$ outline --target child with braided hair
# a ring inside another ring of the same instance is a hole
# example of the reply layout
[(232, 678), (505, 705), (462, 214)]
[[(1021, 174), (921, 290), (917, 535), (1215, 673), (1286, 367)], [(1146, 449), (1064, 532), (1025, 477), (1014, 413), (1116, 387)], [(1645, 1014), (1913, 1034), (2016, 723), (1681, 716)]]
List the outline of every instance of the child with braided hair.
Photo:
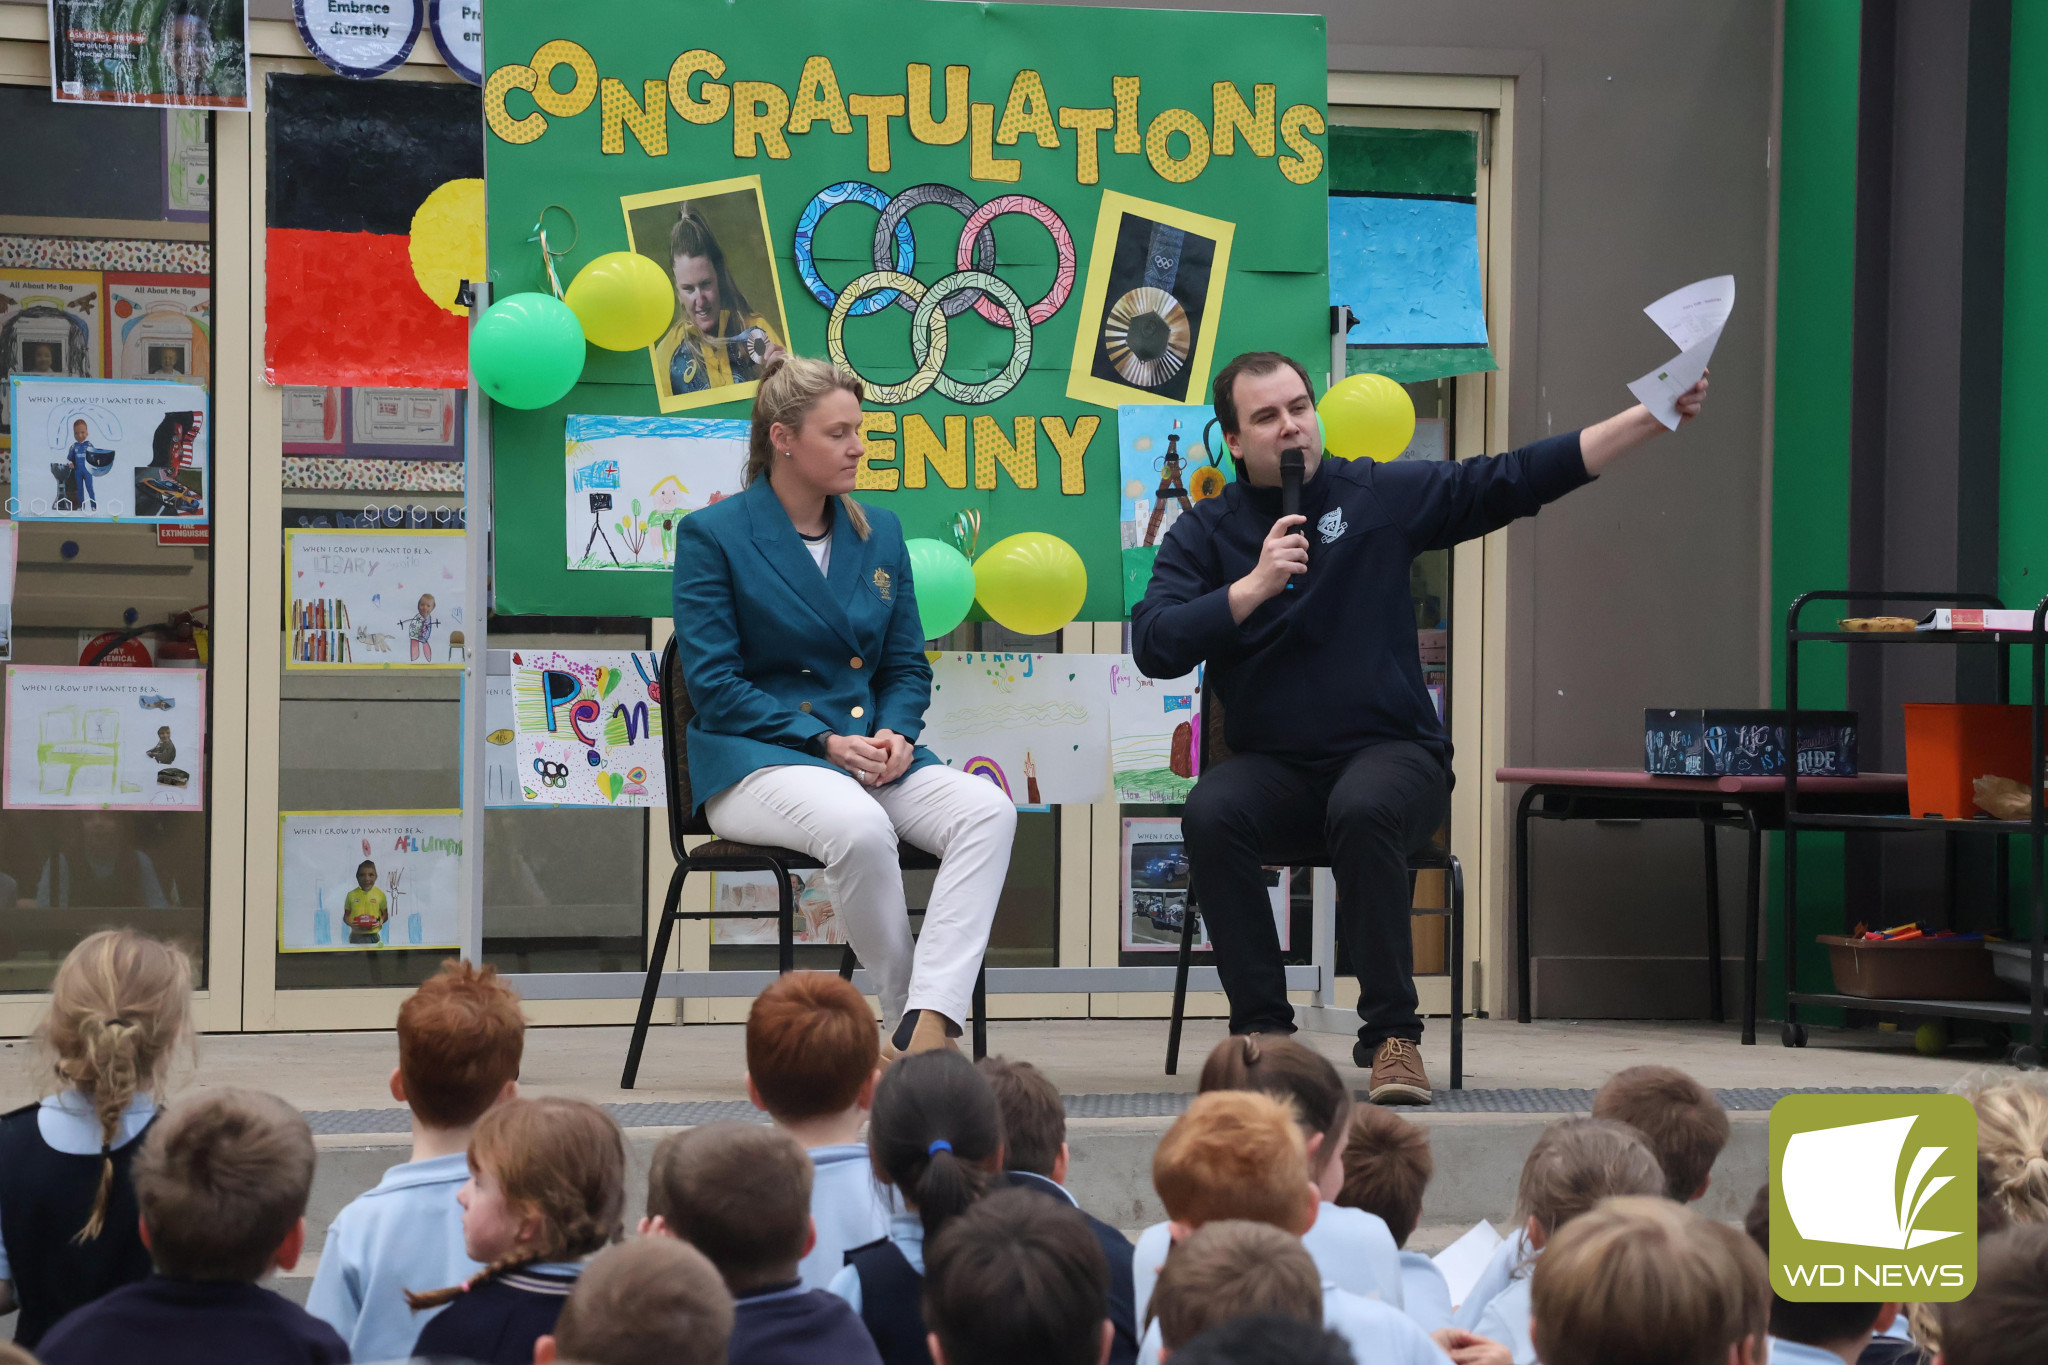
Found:
[(151, 1258), (140, 1237), (130, 1166), (157, 1114), (157, 1100), (176, 1052), (191, 1044), (191, 966), (184, 953), (154, 938), (126, 929), (95, 932), (72, 949), (54, 977), (49, 1012), (38, 1033), (58, 1088), (40, 1102), (0, 1117), (0, 1312), (20, 1308), (14, 1339), (29, 1349), (66, 1313), (151, 1273)]
[(488, 1110), (477, 1122), (467, 1152), (472, 1177), (459, 1193), (467, 1253), (486, 1268), (462, 1285), (405, 1296), (415, 1310), (448, 1305), (421, 1330), (414, 1355), (463, 1359), (486, 1365), (529, 1365), (537, 1339), (551, 1332), (586, 1258), (619, 1239), (624, 1199), (624, 1142), (617, 1122), (597, 1107), (575, 1099), (510, 1099)]

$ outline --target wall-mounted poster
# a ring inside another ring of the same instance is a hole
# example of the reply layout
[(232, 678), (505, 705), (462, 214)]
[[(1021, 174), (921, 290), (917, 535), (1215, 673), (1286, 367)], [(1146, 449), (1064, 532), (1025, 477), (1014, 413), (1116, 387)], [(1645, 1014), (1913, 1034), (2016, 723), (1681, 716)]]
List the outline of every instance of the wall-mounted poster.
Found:
[(1185, 801), (1199, 771), (1198, 737), (1201, 688), (1199, 672), (1172, 679), (1152, 679), (1140, 673), (1130, 655), (1118, 656), (1109, 667), (1109, 717), (1114, 800), (1123, 803), (1171, 804)]
[(246, 5), (243, 0), (50, 0), (50, 51), (53, 97), (59, 102), (130, 104), (182, 108), (247, 110), (249, 85)]
[(991, 780), (1021, 807), (1100, 801), (1108, 795), (1109, 669), (1119, 656), (1086, 654), (949, 653), (934, 660), (931, 700), (919, 741), (951, 767)]
[(524, 806), (517, 773), (510, 651), (493, 649), (487, 652), (485, 683), (485, 744), (484, 763), (485, 807), (489, 809), (518, 808)]
[(285, 454), (338, 455), (345, 453), (344, 419), (347, 389), (337, 386), (282, 385), (282, 447)]
[[(712, 920), (712, 944), (773, 944), (779, 941), (779, 902), (771, 872), (719, 872), (712, 875), (712, 910), (721, 917)], [(795, 899), (792, 942), (799, 944), (840, 944), (846, 942), (843, 927), (837, 917), (825, 875), (822, 869), (789, 873)]]
[(163, 114), (164, 217), (169, 221), (204, 222), (210, 221), (211, 199), (211, 156), (209, 116), (201, 110), (166, 109)]
[(7, 665), (4, 806), (8, 809), (202, 810), (205, 790), (206, 673), (202, 670), (101, 668)]
[(449, 68), (466, 81), (479, 86), (482, 82), (482, 41), (481, 0), (429, 0), (427, 23), (436, 45)]
[(11, 659), (12, 613), (12, 601), (15, 587), (18, 544), (16, 524), (11, 520), (0, 521), (0, 663)]
[(571, 415), (566, 419), (565, 476), (567, 566), (573, 570), (673, 572), (677, 523), (683, 516), (741, 491), (750, 423), (739, 419)]
[(210, 383), (210, 277), (109, 272), (104, 276), (107, 310), (105, 375), (117, 379), (192, 382), (204, 387)]
[(511, 652), (514, 762), (524, 801), (544, 805), (654, 807), (666, 804), (660, 708), (657, 687), (659, 657), (648, 651), (563, 651), (520, 649)]
[(742, 176), (722, 181), (621, 197), (630, 249), (657, 261), (677, 292), (677, 311), (669, 331), (650, 350), (656, 396), (663, 413), (753, 397), (760, 368), (772, 349), (783, 347), (789, 334), (759, 176)]
[(1132, 402), (1185, 404), (1207, 390), (1234, 231), (1232, 223), (1107, 190), (1102, 195), (1067, 391), (1069, 397), (1113, 407)]
[[(0, 380), (13, 375), (93, 377), (103, 374), (100, 332), (104, 311), (100, 272), (23, 269), (0, 272)], [(0, 382), (0, 449), (8, 448), (13, 422), (9, 386)]]
[(286, 592), (285, 666), (288, 670), (405, 668), (449, 670), (464, 667), (468, 645), (466, 562), (462, 531), (311, 530), (285, 530)]
[(10, 382), (15, 425), (9, 509), (20, 520), (176, 522), (206, 524), (210, 506), (210, 434), (207, 390), (195, 384), (149, 381), (26, 377), (17, 375)]
[[(1121, 949), (1127, 952), (1177, 952), (1185, 922), (1189, 877), (1189, 865), (1179, 817), (1136, 817), (1123, 819), (1120, 875), (1122, 894), (1121, 919)], [(1288, 868), (1265, 868), (1264, 875), (1282, 951), (1290, 950), (1292, 917), (1290, 910), (1291, 874)], [(1196, 950), (1210, 948), (1207, 922), (1197, 914)]]
[(281, 952), (308, 952), (449, 949), (459, 948), (459, 902), (463, 848), (460, 810), (285, 812), (280, 814), (278, 947)]

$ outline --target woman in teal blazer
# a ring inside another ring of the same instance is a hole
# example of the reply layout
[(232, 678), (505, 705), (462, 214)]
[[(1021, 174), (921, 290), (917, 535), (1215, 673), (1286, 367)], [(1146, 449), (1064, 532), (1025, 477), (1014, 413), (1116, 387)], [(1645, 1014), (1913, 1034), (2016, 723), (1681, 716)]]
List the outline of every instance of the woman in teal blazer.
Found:
[[(783, 354), (766, 363), (755, 400), (744, 492), (684, 517), (678, 527), (674, 577), (675, 633), (694, 714), (687, 731), (690, 782), (713, 830), (727, 839), (799, 849), (822, 860), (837, 923), (876, 981), (893, 1047), (902, 1052), (949, 1046), (961, 1031), (1008, 865), (1015, 826), (1015, 806), (994, 784), (949, 768), (917, 744), (931, 681), (901, 525), (890, 511), (864, 508), (850, 497), (862, 452), (860, 381), (822, 362)], [(941, 858), (921, 931), (913, 947), (897, 851), (899, 837)]]

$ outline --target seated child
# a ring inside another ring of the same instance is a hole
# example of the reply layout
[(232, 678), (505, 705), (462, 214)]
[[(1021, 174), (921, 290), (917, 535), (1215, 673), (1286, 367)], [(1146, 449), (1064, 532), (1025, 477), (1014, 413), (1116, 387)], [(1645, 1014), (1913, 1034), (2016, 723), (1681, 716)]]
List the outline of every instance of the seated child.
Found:
[[(1776, 1365), (1856, 1365), (1875, 1335), (1884, 1333), (1899, 1314), (1900, 1304), (1885, 1302), (1800, 1302), (1783, 1299), (1771, 1291), (1768, 1312), (1768, 1357)], [(1769, 1253), (1770, 1209), (1769, 1184), (1760, 1187), (1745, 1217), (1745, 1232), (1767, 1258)]]
[(1351, 1349), (1339, 1334), (1277, 1315), (1259, 1315), (1236, 1319), (1197, 1335), (1173, 1356), (1178, 1365), (1357, 1365)]
[(1115, 1336), (1108, 1314), (1109, 1270), (1099, 1242), (1078, 1210), (1021, 1189), (993, 1192), (950, 1223), (932, 1243), (921, 1303), (934, 1365), (1105, 1365)]
[(1667, 1197), (1683, 1204), (1703, 1198), (1709, 1186), (1712, 1167), (1730, 1137), (1730, 1124), (1725, 1110), (1715, 1094), (1679, 1068), (1643, 1064), (1614, 1073), (1596, 1092), (1591, 1117), (1625, 1123), (1638, 1130), (1665, 1172)]
[(748, 1097), (805, 1148), (815, 1169), (811, 1210), (818, 1240), (798, 1268), (805, 1289), (824, 1289), (845, 1265), (845, 1252), (886, 1236), (892, 1210), (886, 1189), (876, 1182), (862, 1135), (878, 1079), (879, 1041), (874, 1014), (857, 989), (831, 972), (796, 972), (781, 976), (756, 997), (745, 1025)]
[[(1011, 1185), (1036, 1192), (1079, 1210), (1078, 1202), (1065, 1188), (1069, 1157), (1066, 1140), (1064, 1108), (1057, 1087), (1031, 1063), (989, 1056), (976, 1064), (995, 1094), (1005, 1137), (1005, 1167)], [(1116, 1332), (1110, 1358), (1111, 1365), (1128, 1365), (1135, 1360), (1137, 1344), (1132, 1245), (1119, 1230), (1080, 1209), (1081, 1214), (1101, 1246), (1110, 1268), (1109, 1315)]]
[(586, 1258), (615, 1240), (621, 1231), (625, 1155), (622, 1132), (606, 1112), (578, 1099), (511, 1099), (490, 1108), (476, 1124), (466, 1153), (471, 1177), (458, 1193), (467, 1254), (486, 1268), (460, 1285), (405, 1296), (414, 1308), (448, 1307), (423, 1327), (413, 1351), (417, 1357), (452, 1357), (490, 1365), (530, 1365), (538, 1337), (551, 1332)]
[(1980, 1243), (1977, 1284), (1968, 1298), (1938, 1306), (1943, 1346), (1936, 1365), (2035, 1365), (2048, 1358), (2048, 1225), (2032, 1221), (2010, 1227)]
[(1661, 1196), (1610, 1198), (1560, 1230), (1535, 1265), (1532, 1295), (1534, 1341), (1544, 1365), (1604, 1365), (1627, 1361), (1656, 1362), (1660, 1365), (1765, 1365), (1763, 1297), (1756, 1287), (1767, 1275), (1761, 1252), (1741, 1234)]
[[(1268, 1095), (1250, 1091), (1222, 1090), (1199, 1095), (1163, 1138), (1153, 1156), (1153, 1184), (1170, 1218), (1170, 1238), (1177, 1243), (1213, 1220), (1240, 1219), (1269, 1224), (1298, 1238), (1315, 1224), (1323, 1206), (1320, 1188), (1310, 1180), (1306, 1144), (1289, 1108)], [(1394, 1306), (1345, 1291), (1324, 1274), (1323, 1324), (1343, 1336), (1360, 1359), (1379, 1365), (1441, 1365), (1441, 1355), (1426, 1333)], [(1141, 1340), (1140, 1365), (1158, 1361), (1161, 1328), (1155, 1319)]]
[(736, 1302), (729, 1352), (732, 1365), (877, 1365), (880, 1359), (866, 1329), (844, 1300), (824, 1291), (805, 1288), (797, 1274), (798, 1263), (813, 1246), (811, 1163), (793, 1137), (777, 1128), (733, 1121), (700, 1126), (666, 1137), (656, 1150), (649, 1171), (647, 1230), (683, 1239), (707, 1256)]
[(1159, 1326), (1161, 1362), (1176, 1354), (1192, 1338), (1224, 1323), (1254, 1315), (1278, 1315), (1321, 1329), (1323, 1293), (1320, 1274), (1300, 1240), (1269, 1224), (1228, 1219), (1209, 1222), (1178, 1244), (1162, 1268), (1148, 1310)]
[(320, 1365), (349, 1361), (347, 1347), (331, 1327), (256, 1282), (274, 1271), (294, 1268), (304, 1247), (306, 1208), (315, 1166), (314, 1142), (306, 1119), (276, 1096), (229, 1086), (182, 1104), (153, 1125), (131, 1170), (143, 1237), (156, 1272), (69, 1314), (42, 1338), (38, 1350), (44, 1365), (98, 1365), (118, 1361), (148, 1361), (152, 1365), (217, 1365), (225, 1361)]
[(616, 1244), (592, 1257), (564, 1303), (552, 1334), (541, 1335), (534, 1344), (534, 1365), (573, 1362), (577, 1365), (725, 1365), (734, 1316), (732, 1300), (716, 1270), (698, 1250), (671, 1238), (656, 1236)]
[(1342, 1152), (1343, 1181), (1335, 1202), (1341, 1206), (1373, 1213), (1385, 1222), (1398, 1248), (1403, 1282), (1403, 1310), (1427, 1331), (1434, 1332), (1452, 1325), (1449, 1287), (1430, 1256), (1404, 1249), (1419, 1220), (1424, 1192), (1434, 1173), (1428, 1130), (1379, 1105), (1358, 1107)]
[(869, 1144), (875, 1175), (899, 1194), (906, 1212), (892, 1216), (886, 1238), (849, 1250), (845, 1266), (828, 1286), (861, 1316), (885, 1365), (932, 1365), (921, 1309), (926, 1247), (948, 1223), (1001, 1183), (1002, 1132), (1000, 1115), (991, 1089), (969, 1061), (954, 1050), (940, 1049), (901, 1057), (890, 1066), (876, 1087), (869, 1128)]
[[(1320, 1190), (1321, 1208), (1301, 1242), (1315, 1259), (1323, 1278), (1348, 1291), (1401, 1308), (1404, 1303), (1399, 1251), (1385, 1222), (1375, 1213), (1334, 1204), (1343, 1176), (1341, 1153), (1354, 1104), (1351, 1093), (1328, 1058), (1294, 1038), (1238, 1034), (1220, 1041), (1206, 1060), (1197, 1086), (1200, 1093), (1241, 1090), (1263, 1092), (1291, 1105), (1303, 1132), (1312, 1181)], [(1140, 1234), (1133, 1259), (1135, 1303), (1147, 1303), (1169, 1240), (1165, 1224), (1157, 1224)]]
[(405, 1288), (464, 1281), (482, 1268), (466, 1252), (457, 1193), (470, 1176), (466, 1152), (473, 1126), (489, 1107), (516, 1094), (525, 1025), (517, 994), (498, 979), (494, 968), (450, 960), (400, 1006), (397, 1022), (398, 1064), (390, 1078), (391, 1094), (412, 1109), (411, 1159), (386, 1170), (378, 1184), (345, 1207), (330, 1225), (306, 1307), (342, 1334), (356, 1360), (405, 1359), (432, 1313), (415, 1313), (404, 1300)]
[(1541, 1134), (1524, 1163), (1514, 1218), (1529, 1250), (1528, 1257), (1513, 1269), (1508, 1284), (1484, 1306), (1470, 1334), (1506, 1346), (1514, 1365), (1532, 1365), (1539, 1358), (1529, 1330), (1532, 1265), (1541, 1265), (1540, 1253), (1559, 1230), (1606, 1198), (1618, 1196), (1661, 1196), (1665, 1189), (1664, 1173), (1642, 1137), (1632, 1127), (1607, 1120), (1574, 1118), (1554, 1122)]
[(157, 1113), (156, 1101), (176, 1052), (191, 1045), (189, 960), (176, 949), (131, 930), (105, 930), (90, 935), (73, 947), (53, 978), (49, 1011), (37, 1035), (58, 1088), (40, 1102), (0, 1117), (0, 1313), (20, 1308), (13, 1337), (29, 1349), (66, 1313), (150, 1274), (150, 1256), (140, 1237), (131, 1166)]

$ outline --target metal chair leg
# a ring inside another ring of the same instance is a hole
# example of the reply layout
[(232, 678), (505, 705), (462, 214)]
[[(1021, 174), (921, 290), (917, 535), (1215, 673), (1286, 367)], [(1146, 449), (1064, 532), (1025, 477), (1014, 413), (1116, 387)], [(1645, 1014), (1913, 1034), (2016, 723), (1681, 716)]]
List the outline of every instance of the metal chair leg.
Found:
[(1178, 952), (1176, 977), (1170, 1023), (1165, 1075), (1176, 1075), (1182, 1033), (1187, 989), (1197, 912), (1192, 890), (1184, 899), (1183, 912), (1184, 923)]
[(675, 924), (682, 888), (690, 865), (685, 861), (678, 863), (671, 879), (652, 951), (642, 997), (630, 1041), (620, 1085), (621, 1089), (630, 1090), (634, 1087)]
[(985, 963), (978, 971), (973, 993), (972, 1058), (977, 1062), (987, 1056), (987, 1027), (986, 968)]
[(794, 970), (794, 895), (790, 886), (790, 877), (786, 869), (776, 864), (773, 869), (778, 891), (778, 973), (785, 975)]
[(1464, 883), (1461, 864), (1454, 855), (1447, 858), (1447, 873), (1449, 881), (1451, 997), (1450, 1090), (1463, 1089), (1464, 946), (1465, 915), (1464, 902)]
[(1712, 819), (1701, 819), (1705, 851), (1706, 929), (1709, 1005), (1710, 1018), (1715, 1023), (1723, 1022), (1725, 1018), (1722, 975), (1722, 941), (1720, 917), (1720, 884), (1718, 864), (1716, 827)]

